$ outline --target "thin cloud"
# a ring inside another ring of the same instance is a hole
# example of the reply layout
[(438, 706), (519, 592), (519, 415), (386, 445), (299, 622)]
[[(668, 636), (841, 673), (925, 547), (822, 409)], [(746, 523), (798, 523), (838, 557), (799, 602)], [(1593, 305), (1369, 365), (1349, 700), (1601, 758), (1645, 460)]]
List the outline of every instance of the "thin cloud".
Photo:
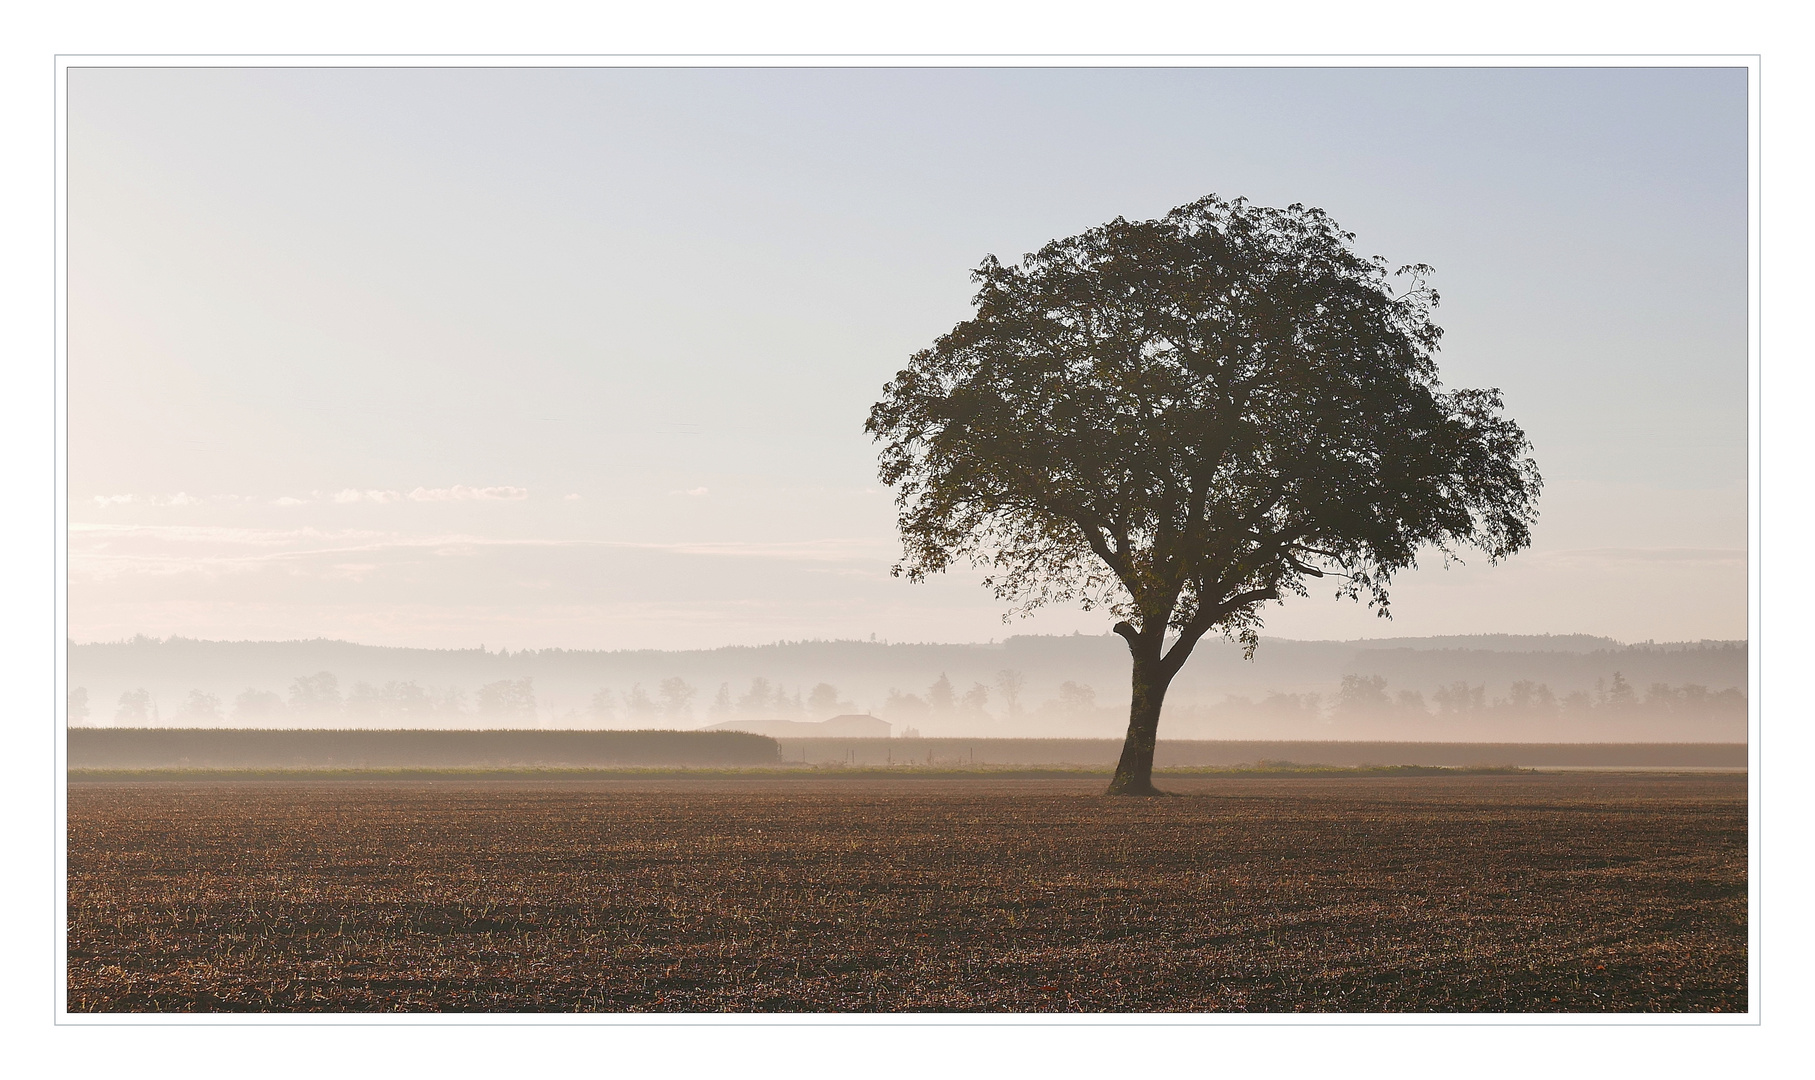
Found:
[(183, 506), (200, 504), (203, 500), (182, 491), (173, 495), (165, 496), (154, 495), (142, 497), (130, 494), (103, 496), (94, 496), (92, 501), (101, 506), (142, 503), (158, 506)]
[(455, 485), (449, 488), (430, 489), (419, 487), (409, 492), (406, 497), (413, 501), (523, 500), (528, 498), (530, 492), (524, 488), (509, 486), (477, 487)]
[[(312, 491), (307, 498), (285, 495), (268, 501), (273, 505), (292, 506), (321, 502), (345, 505), (359, 503), (389, 504), (404, 501), (427, 502), (462, 501), (512, 501), (528, 499), (529, 489), (512, 486), (498, 486), (478, 487), (458, 484), (444, 488), (418, 487), (407, 492), (385, 489), (362, 489), (348, 488), (330, 493)], [(132, 496), (109, 497), (111, 501), (134, 501)], [(178, 499), (188, 498), (179, 494)]]
[[(404, 501), (429, 502), (460, 501), (514, 501), (527, 499), (531, 493), (526, 488), (511, 486), (472, 486), (459, 484), (443, 488), (418, 487), (407, 492), (387, 489), (362, 489), (348, 488), (333, 492), (311, 491), (307, 497), (284, 495), (265, 500), (272, 505), (293, 506), (314, 503), (352, 504), (359, 503), (389, 504)], [(206, 500), (183, 492), (167, 496), (142, 496), (130, 494), (93, 496), (91, 501), (100, 506), (143, 504), (162, 506), (180, 506), (199, 505)], [(215, 501), (259, 501), (255, 496), (213, 495)], [(700, 488), (688, 494), (704, 494), (706, 489)], [(582, 497), (573, 493), (568, 499), (577, 500)]]
[(115, 525), (94, 523), (71, 523), (71, 571), (98, 578), (130, 574), (168, 575), (189, 572), (216, 574), (250, 571), (262, 566), (304, 564), (332, 558), (339, 566), (367, 566), (370, 559), (412, 551), (433, 557), (467, 557), (482, 549), (533, 548), (661, 551), (680, 555), (825, 563), (873, 562), (887, 559), (893, 550), (891, 540), (843, 538), (759, 543), (729, 541), (664, 543), (560, 539), (501, 539), (465, 534), (411, 535), (379, 530), (266, 529), (218, 526)]

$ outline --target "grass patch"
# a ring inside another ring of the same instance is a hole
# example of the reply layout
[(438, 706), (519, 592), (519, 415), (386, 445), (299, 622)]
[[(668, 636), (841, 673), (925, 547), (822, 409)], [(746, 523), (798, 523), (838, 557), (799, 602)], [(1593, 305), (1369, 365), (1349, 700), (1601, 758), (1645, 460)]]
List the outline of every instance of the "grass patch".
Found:
[[(921, 765), (917, 764), (884, 765), (809, 764), (771, 767), (609, 767), (315, 768), (260, 769), (191, 767), (135, 769), (71, 768), (67, 774), (70, 782), (426, 780), (762, 779), (766, 778), (875, 779), (1076, 779), (1109, 778), (1114, 770), (1106, 766)], [(1407, 765), (1336, 766), (1267, 761), (1252, 764), (1155, 768), (1154, 777), (1309, 778), (1508, 775), (1536, 773), (1537, 769), (1489, 765), (1450, 767)]]

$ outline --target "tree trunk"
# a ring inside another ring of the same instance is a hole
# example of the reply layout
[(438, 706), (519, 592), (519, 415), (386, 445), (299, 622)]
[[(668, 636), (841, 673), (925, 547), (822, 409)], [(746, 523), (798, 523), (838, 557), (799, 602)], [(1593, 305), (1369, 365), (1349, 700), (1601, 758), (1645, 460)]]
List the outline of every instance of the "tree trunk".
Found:
[(1133, 660), (1131, 714), (1123, 751), (1107, 794), (1118, 795), (1162, 795), (1154, 786), (1151, 778), (1158, 726), (1163, 700), (1171, 678), (1164, 673), (1157, 646), (1149, 649), (1142, 643), (1130, 641)]

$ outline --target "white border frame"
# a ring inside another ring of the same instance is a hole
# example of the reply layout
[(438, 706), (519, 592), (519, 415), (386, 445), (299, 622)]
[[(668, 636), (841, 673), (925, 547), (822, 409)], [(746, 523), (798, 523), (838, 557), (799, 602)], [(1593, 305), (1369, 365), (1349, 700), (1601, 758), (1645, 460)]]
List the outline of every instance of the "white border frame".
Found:
[[(552, 54), (510, 55), (70, 54), (55, 57), (55, 501), (56, 687), (55, 789), (56, 977), (54, 1022), (60, 1026), (120, 1026), (493, 1027), (497, 1026), (924, 1027), (1200, 1027), (1253, 1026), (1384, 1027), (1729, 1027), (1761, 1025), (1762, 910), (1761, 543), (1761, 57), (1757, 54), (971, 54), (853, 53), (847, 54)], [(1748, 95), (1748, 1012), (1743, 1014), (1005, 1014), (771, 1014), (724, 1017), (702, 1014), (70, 1014), (67, 999), (68, 461), (67, 392), (67, 73), (71, 67), (448, 68), (594, 68), (983, 67), (1458, 68), (1715, 67), (1747, 69)]]

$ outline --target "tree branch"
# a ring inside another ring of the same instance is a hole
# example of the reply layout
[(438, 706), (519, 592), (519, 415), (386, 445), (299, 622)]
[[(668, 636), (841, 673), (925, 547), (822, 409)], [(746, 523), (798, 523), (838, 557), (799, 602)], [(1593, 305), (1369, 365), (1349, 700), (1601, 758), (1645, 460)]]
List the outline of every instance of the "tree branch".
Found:
[(1175, 674), (1183, 665), (1202, 636), (1232, 613), (1253, 603), (1279, 599), (1279, 593), (1275, 587), (1250, 590), (1227, 598), (1218, 604), (1201, 606), (1195, 616), (1180, 631), (1180, 636), (1171, 649), (1162, 658), (1162, 669), (1168, 679)]

